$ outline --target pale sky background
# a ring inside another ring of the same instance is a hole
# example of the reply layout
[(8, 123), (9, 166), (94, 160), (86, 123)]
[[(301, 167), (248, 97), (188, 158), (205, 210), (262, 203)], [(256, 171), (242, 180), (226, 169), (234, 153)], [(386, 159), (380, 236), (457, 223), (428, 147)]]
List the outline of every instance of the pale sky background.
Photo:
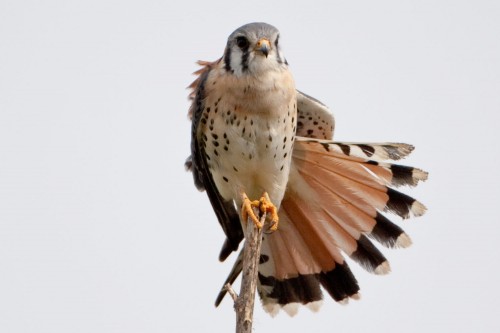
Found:
[(382, 277), (368, 274), (352, 262), (351, 266), (361, 285), (362, 299), (343, 307), (327, 297), (319, 314), (302, 308), (294, 319), (282, 313), (273, 319), (256, 304), (254, 332), (499, 332), (500, 284), (499, 152), (500, 74), (500, 1), (166, 1), (0, 1), (0, 332), (24, 332), (233, 332), (235, 318), (229, 298), (217, 309), (212, 305), (234, 259), (222, 264), (216, 259), (224, 236), (205, 194), (197, 191), (182, 164), (189, 153), (190, 129), (186, 86), (191, 82), (196, 59), (214, 60), (222, 55), (227, 36), (242, 24), (262, 20), (280, 28), (282, 45), (299, 88), (330, 106), (337, 120), (336, 139), (347, 141), (391, 141), (412, 143), (418, 148), (405, 163), (429, 170), (430, 180), (411, 192), (429, 207), (428, 215), (400, 223), (412, 237), (415, 245), (405, 250), (383, 250), (392, 263), (393, 273)]

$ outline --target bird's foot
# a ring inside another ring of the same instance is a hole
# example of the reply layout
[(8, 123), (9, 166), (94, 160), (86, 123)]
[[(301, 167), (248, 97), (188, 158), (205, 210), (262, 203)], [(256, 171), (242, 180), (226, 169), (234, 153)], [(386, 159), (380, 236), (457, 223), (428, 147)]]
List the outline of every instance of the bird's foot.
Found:
[(242, 221), (247, 221), (248, 217), (252, 220), (257, 228), (260, 230), (263, 226), (259, 219), (255, 214), (252, 207), (258, 207), (261, 213), (270, 213), (270, 225), (266, 232), (270, 233), (276, 231), (278, 227), (279, 220), (277, 207), (272, 203), (267, 192), (264, 192), (261, 198), (258, 200), (251, 201), (245, 193), (242, 194), (242, 198), (243, 200), (241, 212)]
[(261, 212), (271, 213), (270, 214), (270, 220), (269, 218), (270, 223), (269, 227), (266, 231), (267, 233), (271, 233), (277, 230), (278, 228), (279, 219), (278, 214), (278, 210), (276, 206), (272, 203), (267, 192), (264, 192), (262, 197), (260, 199), (260, 208)]
[(243, 223), (247, 222), (248, 216), (254, 222), (255, 226), (259, 229), (261, 229), (263, 225), (262, 224), (259, 219), (254, 212), (253, 207), (260, 207), (260, 201), (258, 200), (251, 201), (246, 194), (247, 193), (243, 193), (242, 196), (242, 201), (243, 201), (241, 209), (241, 216)]

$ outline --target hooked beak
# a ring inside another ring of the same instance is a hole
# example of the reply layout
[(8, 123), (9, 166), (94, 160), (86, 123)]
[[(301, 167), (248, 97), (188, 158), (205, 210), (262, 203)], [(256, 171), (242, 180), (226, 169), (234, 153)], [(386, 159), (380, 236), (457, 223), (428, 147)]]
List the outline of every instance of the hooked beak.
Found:
[(261, 38), (257, 43), (255, 49), (257, 51), (258, 51), (262, 52), (265, 56), (267, 58), (271, 47), (270, 42), (269, 40), (265, 38)]

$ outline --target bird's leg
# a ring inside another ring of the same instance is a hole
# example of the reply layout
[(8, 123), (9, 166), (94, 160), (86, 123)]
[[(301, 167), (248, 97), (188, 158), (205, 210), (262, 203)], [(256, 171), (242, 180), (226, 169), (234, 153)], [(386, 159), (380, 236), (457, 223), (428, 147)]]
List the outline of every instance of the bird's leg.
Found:
[(277, 208), (271, 201), (267, 192), (264, 192), (261, 198), (258, 200), (251, 201), (245, 193), (242, 193), (242, 204), (241, 215), (242, 221), (246, 221), (249, 216), (258, 229), (262, 228), (263, 226), (259, 219), (255, 214), (252, 207), (258, 207), (261, 213), (270, 213), (270, 226), (267, 232), (273, 232), (277, 230), (279, 220)]

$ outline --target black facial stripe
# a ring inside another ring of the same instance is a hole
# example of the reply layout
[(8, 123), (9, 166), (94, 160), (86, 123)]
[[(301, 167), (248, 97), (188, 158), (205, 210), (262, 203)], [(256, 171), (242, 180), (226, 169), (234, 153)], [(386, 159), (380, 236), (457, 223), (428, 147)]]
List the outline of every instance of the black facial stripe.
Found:
[(281, 56), (280, 54), (278, 45), (279, 39), (280, 36), (278, 34), (277, 36), (274, 44), (275, 46), (277, 58), (277, 62), (280, 64), (284, 63), (283, 62), (282, 58), (281, 60)]
[(249, 45), (245, 46), (247, 47), (241, 49), (242, 53), (243, 53), (241, 59), (241, 64), (243, 72), (248, 70), (249, 47)]
[(231, 48), (229, 47), (227, 47), (226, 50), (224, 57), (225, 69), (228, 72), (233, 72), (230, 62), (231, 62)]

